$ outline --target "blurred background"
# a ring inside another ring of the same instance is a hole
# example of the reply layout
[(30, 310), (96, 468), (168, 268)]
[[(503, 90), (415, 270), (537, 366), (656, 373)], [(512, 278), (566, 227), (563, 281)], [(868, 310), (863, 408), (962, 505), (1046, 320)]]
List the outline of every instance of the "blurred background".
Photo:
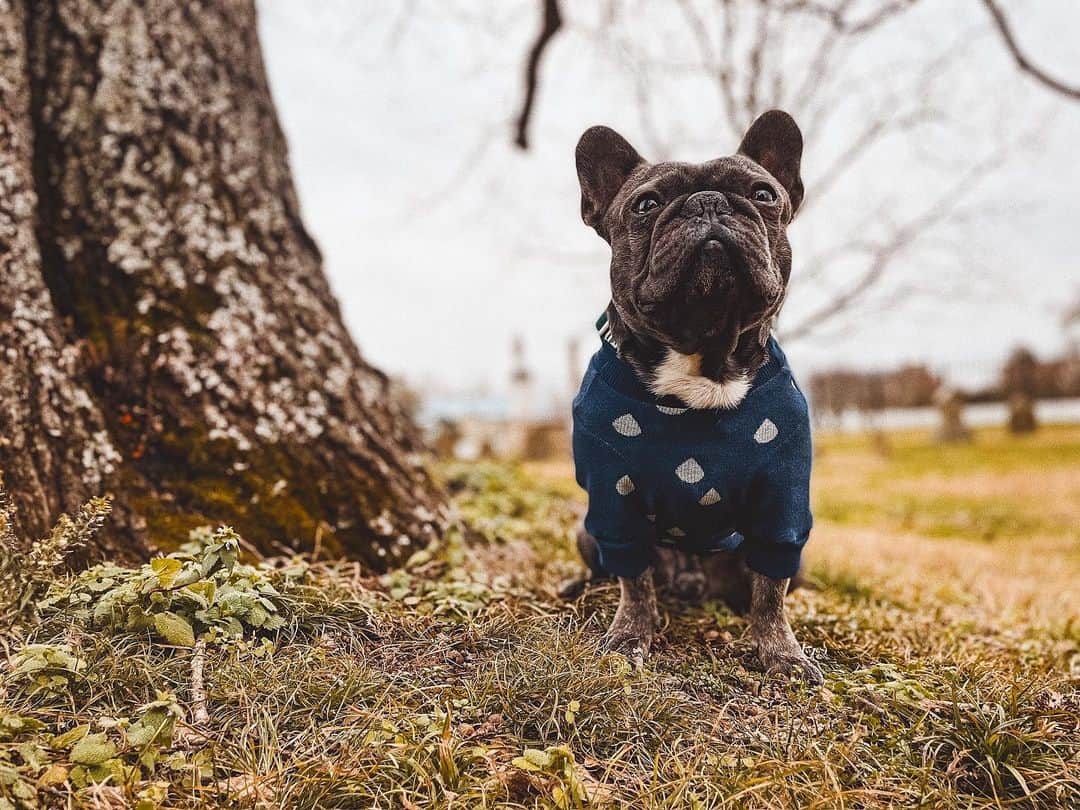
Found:
[(411, 390), (422, 422), (460, 455), (561, 453), (560, 431), (581, 369), (596, 345), (593, 322), (607, 304), (607, 246), (581, 223), (572, 148), (591, 123), (611, 124), (650, 159), (704, 160), (733, 151), (750, 119), (774, 105), (792, 112), (805, 134), (806, 203), (790, 232), (795, 254), (792, 287), (777, 330), (823, 425), (842, 429), (923, 427), (963, 438), (965, 426), (1006, 425), (1012, 416), (1015, 427), (1080, 420), (1080, 279), (1074, 245), (1080, 106), (1068, 79), (1080, 75), (1080, 7), (1068, 0), (1031, 3), (940, 0), (841, 2), (699, 0), (574, 2), (414, 2), (299, 4), (261, 1), (260, 32), (307, 224), (319, 243), (348, 324), (368, 358)]

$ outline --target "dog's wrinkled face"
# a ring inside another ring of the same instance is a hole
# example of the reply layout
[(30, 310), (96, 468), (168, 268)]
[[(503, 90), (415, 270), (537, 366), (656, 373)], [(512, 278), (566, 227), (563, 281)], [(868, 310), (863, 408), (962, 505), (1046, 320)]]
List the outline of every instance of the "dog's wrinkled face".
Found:
[(582, 136), (577, 148), (577, 168), (581, 184), (583, 219), (612, 245), (611, 298), (620, 317), (631, 332), (650, 337), (685, 355), (709, 349), (733, 350), (741, 334), (769, 322), (781, 306), (791, 266), (791, 253), (785, 230), (802, 199), (803, 190), (799, 172), (803, 138), (788, 114), (774, 110), (761, 116), (749, 129), (737, 154), (700, 164), (674, 163), (647, 164), (621, 136), (606, 127), (593, 127)]

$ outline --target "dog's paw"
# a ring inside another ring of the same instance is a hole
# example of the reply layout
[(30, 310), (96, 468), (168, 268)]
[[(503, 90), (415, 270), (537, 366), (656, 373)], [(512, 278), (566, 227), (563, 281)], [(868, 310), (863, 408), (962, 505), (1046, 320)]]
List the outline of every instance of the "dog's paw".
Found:
[(557, 592), (558, 597), (563, 600), (569, 601), (573, 601), (583, 594), (590, 583), (589, 577), (576, 577), (564, 581), (560, 586)]
[(603, 647), (605, 651), (617, 653), (627, 658), (636, 669), (641, 669), (649, 655), (652, 641), (651, 632), (636, 631), (630, 628), (624, 629), (613, 628), (604, 636)]
[(800, 650), (798, 651), (787, 651), (766, 656), (762, 656), (762, 663), (767, 675), (787, 679), (794, 677), (803, 680), (811, 686), (820, 686), (825, 682), (821, 669)]

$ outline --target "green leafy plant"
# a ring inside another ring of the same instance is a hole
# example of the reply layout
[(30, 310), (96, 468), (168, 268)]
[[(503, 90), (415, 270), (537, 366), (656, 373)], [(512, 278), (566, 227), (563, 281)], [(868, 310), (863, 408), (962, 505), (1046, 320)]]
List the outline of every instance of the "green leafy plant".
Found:
[(585, 784), (580, 775), (572, 752), (567, 746), (554, 746), (543, 749), (525, 749), (521, 755), (513, 759), (512, 765), (532, 775), (547, 777), (547, 788), (555, 805), (565, 810), (586, 805), (589, 799)]
[(83, 667), (69, 644), (31, 644), (23, 647), (11, 658), (11, 669), (13, 674), (30, 682), (30, 694), (44, 693), (54, 695), (62, 695), (67, 692), (72, 681)]
[(278, 593), (266, 570), (238, 562), (239, 538), (231, 528), (224, 527), (212, 532), (207, 528), (193, 530), (189, 542), (175, 553), (154, 559), (138, 568), (127, 568), (105, 563), (86, 570), (69, 583), (51, 586), (42, 603), (42, 612), (61, 613), (95, 629), (134, 633), (152, 632), (157, 639), (178, 647), (193, 647), (198, 639), (210, 641), (225, 637), (240, 637), (260, 630), (273, 631), (284, 625)]
[(0, 624), (14, 625), (19, 619), (35, 619), (39, 599), (56, 579), (56, 571), (71, 552), (90, 541), (101, 528), (111, 509), (109, 498), (92, 498), (72, 517), (62, 514), (48, 536), (35, 540), (21, 536), (15, 531), (16, 511), (6, 490), (0, 485)]

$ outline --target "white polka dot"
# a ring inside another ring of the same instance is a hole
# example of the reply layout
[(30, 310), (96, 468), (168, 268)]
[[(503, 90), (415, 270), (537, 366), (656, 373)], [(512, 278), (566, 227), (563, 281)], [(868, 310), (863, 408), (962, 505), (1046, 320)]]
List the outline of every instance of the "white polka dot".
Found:
[(616, 490), (620, 495), (627, 496), (635, 490), (635, 485), (629, 476), (625, 475), (619, 479), (616, 484)]
[(666, 415), (679, 415), (684, 413), (690, 409), (683, 407), (674, 407), (657, 405), (657, 410)]
[(639, 436), (642, 432), (640, 425), (632, 415), (628, 413), (615, 419), (612, 424), (613, 428), (619, 433), (624, 436), (631, 437)]
[(766, 418), (760, 425), (754, 434), (754, 439), (757, 443), (762, 444), (770, 442), (776, 438), (779, 432), (777, 427), (770, 419)]
[(691, 457), (682, 462), (675, 470), (677, 477), (681, 480), (687, 483), (695, 483), (701, 480), (704, 476), (704, 472), (701, 466), (695, 459)]
[(680, 528), (676, 526), (671, 528), (666, 533), (675, 537), (685, 537), (687, 533)]
[(715, 488), (711, 488), (699, 499), (699, 504), (703, 506), (708, 506), (720, 502), (721, 497)]

